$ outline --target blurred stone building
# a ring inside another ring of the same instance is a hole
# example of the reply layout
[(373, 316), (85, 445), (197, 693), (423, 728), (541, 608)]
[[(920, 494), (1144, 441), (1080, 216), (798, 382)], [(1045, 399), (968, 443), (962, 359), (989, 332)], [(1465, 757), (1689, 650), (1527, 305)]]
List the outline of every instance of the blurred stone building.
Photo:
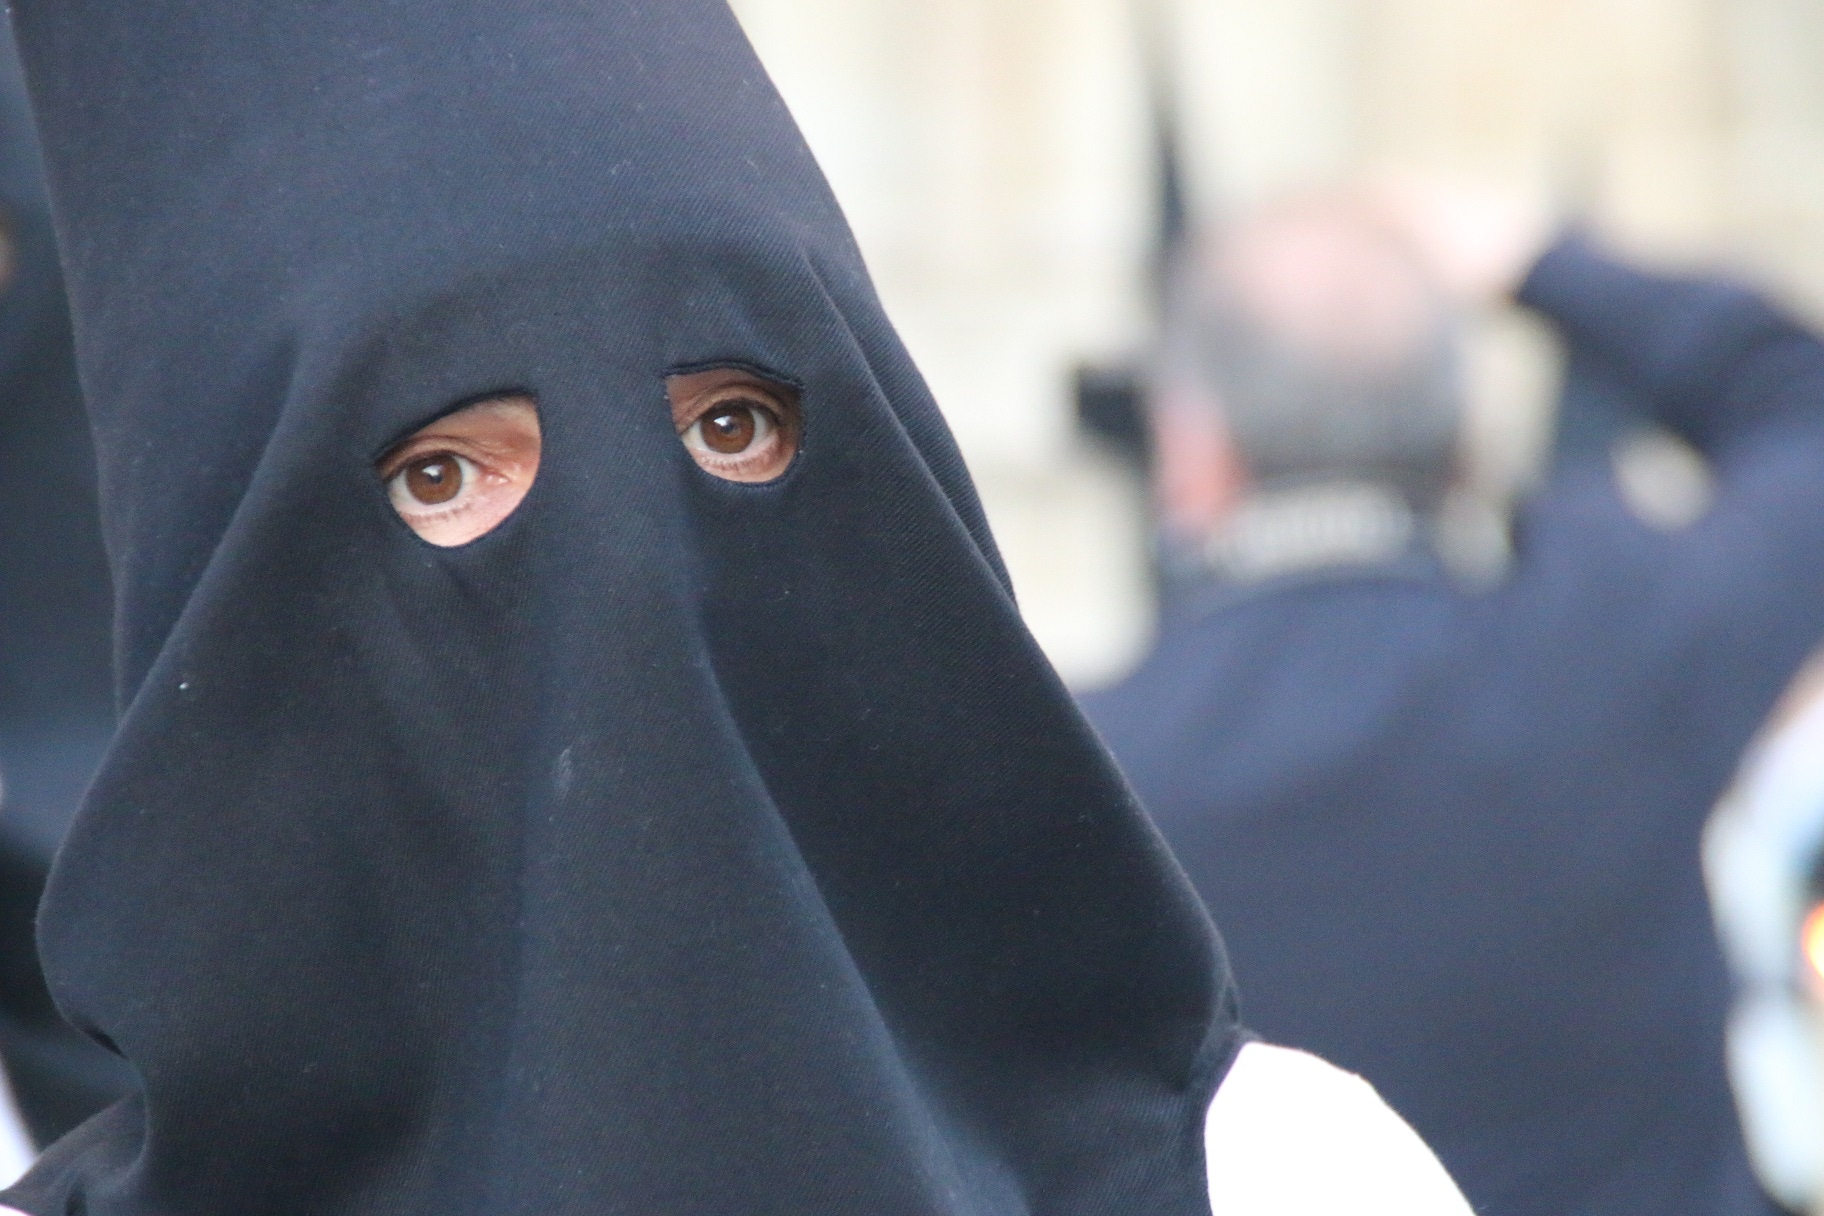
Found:
[[(981, 487), (1032, 628), (1068, 679), (1091, 682), (1117, 672), (1143, 646), (1147, 621), (1143, 502), (1123, 468), (1074, 433), (1070, 387), (1076, 366), (1131, 357), (1145, 343), (1158, 184), (1154, 96), (1165, 95), (1179, 125), (1189, 209), (1203, 219), (1291, 188), (1388, 169), (1433, 171), (1545, 199), (1650, 259), (1728, 259), (1774, 282), (1802, 306), (1824, 316), (1824, 26), (1824, 8), (1804, 0), (862, 0), (736, 0), (735, 6), (845, 204), (885, 301), (956, 430)], [(1486, 317), (1476, 342), (1472, 466), (1483, 493), (1496, 500), (1522, 487), (1539, 459), (1554, 376), (1549, 345), (1515, 316)]]

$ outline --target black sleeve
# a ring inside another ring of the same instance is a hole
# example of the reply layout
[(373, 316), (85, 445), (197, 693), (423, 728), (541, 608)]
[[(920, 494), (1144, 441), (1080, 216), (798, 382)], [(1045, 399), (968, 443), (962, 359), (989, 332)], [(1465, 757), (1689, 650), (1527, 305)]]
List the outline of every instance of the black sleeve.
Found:
[(1728, 280), (1657, 275), (1624, 266), (1575, 235), (1559, 242), (1537, 264), (1517, 297), (1552, 323), (1576, 357), (1601, 363), (1637, 404), (1706, 454), (1714, 477), (1713, 503), (1703, 519), (1672, 531), (1643, 524), (1625, 506), (1606, 462), (1562, 471), (1521, 511), (1516, 528), (1516, 565), (1506, 587), (1483, 602), (1484, 641), (1539, 661), (1515, 665), (1511, 678), (1549, 706), (1569, 738), (1637, 738), (1638, 750), (1686, 771), (1687, 788), (1720, 792), (1746, 744), (1808, 653), (1824, 639), (1824, 343), (1760, 295)]
[(1660, 276), (1627, 266), (1602, 254), (1588, 238), (1571, 233), (1542, 255), (1517, 294), (1518, 301), (1548, 319), (1564, 341), (1571, 359), (1601, 367), (1656, 419), (1710, 456), (1753, 428), (1790, 414), (1824, 412), (1824, 343), (1752, 289), (1722, 278)]

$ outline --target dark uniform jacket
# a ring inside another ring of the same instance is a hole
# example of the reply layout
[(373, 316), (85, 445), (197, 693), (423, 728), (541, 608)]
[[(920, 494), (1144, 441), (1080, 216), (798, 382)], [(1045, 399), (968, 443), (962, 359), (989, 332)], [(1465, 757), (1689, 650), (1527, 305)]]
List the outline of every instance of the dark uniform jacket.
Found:
[(1494, 591), (1462, 591), (1426, 562), (1334, 570), (1186, 596), (1166, 611), (1155, 651), (1124, 684), (1086, 698), (1087, 707), (1223, 928), (1251, 1027), (1364, 1074), (1436, 1149), (1482, 1216), (1743, 1212), (1766, 1205), (1751, 1179), (1722, 1063), (1727, 981), (1711, 927), (1699, 866), (1700, 831), (1748, 740), (1824, 630), (1824, 345), (1751, 292), (1723, 282), (1657, 278), (1617, 265), (1574, 237), (1546, 253), (1520, 296), (1558, 329), (1578, 365), (1597, 368), (1710, 459), (1717, 483), (1712, 509), (1686, 529), (1654, 529), (1628, 510), (1606, 465), (1564, 470), (1519, 518), (1512, 575)]

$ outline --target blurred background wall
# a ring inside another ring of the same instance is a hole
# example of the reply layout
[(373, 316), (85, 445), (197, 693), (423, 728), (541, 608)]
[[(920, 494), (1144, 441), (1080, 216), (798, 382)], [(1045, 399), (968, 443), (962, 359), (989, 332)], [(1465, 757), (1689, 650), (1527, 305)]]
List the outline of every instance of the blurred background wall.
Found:
[[(1290, 189), (1392, 170), (1440, 174), (1542, 200), (1656, 262), (1724, 259), (1774, 284), (1799, 307), (1824, 317), (1824, 5), (1806, 0), (736, 0), (736, 8), (846, 207), (886, 304), (954, 426), (975, 473), (1032, 629), (1067, 679), (1092, 684), (1118, 673), (1144, 646), (1148, 624), (1144, 498), (1130, 470), (1075, 432), (1072, 387), (1076, 367), (1131, 359), (1146, 342), (1160, 180), (1155, 97), (1165, 97), (1179, 129), (1188, 210), (1203, 220)], [(1471, 468), (1481, 496), (1496, 504), (1525, 489), (1544, 448), (1556, 372), (1549, 343), (1522, 318), (1508, 313), (1478, 319), (1473, 347)]]

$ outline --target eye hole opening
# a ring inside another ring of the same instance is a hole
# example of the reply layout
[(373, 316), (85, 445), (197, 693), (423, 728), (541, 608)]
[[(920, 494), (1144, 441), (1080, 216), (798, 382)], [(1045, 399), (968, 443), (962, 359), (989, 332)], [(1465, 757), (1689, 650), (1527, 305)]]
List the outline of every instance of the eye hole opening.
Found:
[(541, 451), (541, 436), (536, 404), (528, 394), (514, 393), (489, 397), (450, 412), (396, 444), (376, 460), (373, 466), (395, 512), (412, 531), (432, 545), (447, 548), (465, 544), (491, 532), (515, 511), (536, 479)]
[(774, 481), (787, 470), (802, 444), (803, 418), (797, 389), (740, 367), (724, 367), (669, 375), (666, 382), (674, 427), (687, 452), (703, 471), (727, 481), (756, 484)]

